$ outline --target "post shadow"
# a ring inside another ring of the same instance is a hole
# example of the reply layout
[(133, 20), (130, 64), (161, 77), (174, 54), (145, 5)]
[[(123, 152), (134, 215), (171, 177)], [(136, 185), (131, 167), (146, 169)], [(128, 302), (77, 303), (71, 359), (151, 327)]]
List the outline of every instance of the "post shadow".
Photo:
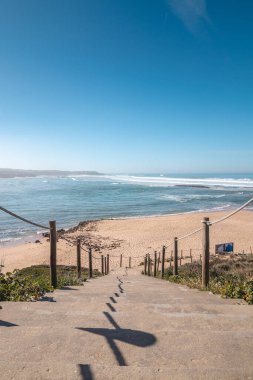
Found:
[(84, 328), (80, 327), (76, 329), (88, 332), (98, 335), (103, 336), (106, 340), (113, 353), (115, 358), (120, 366), (127, 366), (127, 363), (121, 351), (117, 346), (115, 341), (119, 341), (130, 344), (134, 346), (141, 347), (146, 347), (155, 344), (157, 338), (152, 334), (145, 332), (137, 330), (127, 329), (122, 329), (108, 312), (102, 312), (114, 328), (113, 329), (103, 328)]
[(94, 378), (91, 370), (90, 365), (84, 364), (79, 364), (79, 366), (80, 374), (83, 380), (93, 380)]

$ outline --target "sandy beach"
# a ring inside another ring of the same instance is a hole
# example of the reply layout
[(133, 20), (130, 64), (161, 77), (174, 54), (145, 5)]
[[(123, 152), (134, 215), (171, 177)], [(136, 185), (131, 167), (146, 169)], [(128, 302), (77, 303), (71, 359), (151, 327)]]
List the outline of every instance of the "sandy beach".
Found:
[[(160, 250), (163, 245), (167, 246), (166, 255), (170, 256), (173, 247), (170, 245), (174, 237), (179, 237), (200, 227), (203, 216), (207, 216), (213, 221), (226, 215), (228, 212), (217, 212), (213, 213), (195, 213), (126, 219), (106, 220), (80, 223), (76, 228), (71, 229), (62, 236), (60, 233), (57, 248), (57, 264), (76, 265), (76, 247), (66, 242), (65, 237), (74, 244), (78, 236), (81, 240), (84, 248), (90, 245), (93, 249), (94, 267), (100, 269), (101, 255), (110, 254), (110, 269), (117, 268), (119, 264), (119, 255), (123, 254), (123, 266), (127, 266), (131, 256), (132, 266), (136, 266), (142, 261), (145, 254)], [(235, 252), (250, 252), (253, 247), (253, 213), (249, 211), (242, 211), (225, 221), (210, 228), (210, 252), (214, 253), (215, 244), (230, 242), (234, 243)], [(6, 272), (37, 264), (49, 264), (49, 239), (43, 236), (38, 244), (33, 241), (13, 246), (1, 245), (0, 250), (0, 259), (3, 265), (2, 271)], [(179, 242), (179, 251), (183, 250), (183, 255), (188, 256), (191, 248), (193, 258), (199, 258), (202, 242), (202, 234), (200, 232)], [(88, 266), (87, 254), (83, 249), (82, 254), (82, 266)]]

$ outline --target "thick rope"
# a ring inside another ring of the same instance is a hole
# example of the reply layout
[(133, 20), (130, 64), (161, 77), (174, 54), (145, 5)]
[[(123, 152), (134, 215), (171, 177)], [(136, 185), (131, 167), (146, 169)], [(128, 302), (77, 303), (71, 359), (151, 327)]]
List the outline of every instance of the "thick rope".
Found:
[(177, 239), (178, 241), (191, 236), (201, 231), (202, 229), (203, 228), (198, 228), (200, 229), (195, 230), (192, 232), (178, 238)]
[(81, 250), (82, 250), (87, 253), (89, 253), (89, 251), (82, 247), (84, 246), (80, 245)]
[(0, 206), (0, 210), (1, 210), (6, 213), (14, 217), (27, 223), (40, 228), (49, 230), (50, 228), (33, 222), (22, 217), (4, 208)]
[(229, 218), (237, 213), (247, 206), (253, 202), (253, 198), (252, 198), (240, 207), (234, 211), (224, 217), (219, 219), (212, 222), (211, 221), (208, 223), (210, 226), (221, 222)]
[(59, 238), (64, 240), (71, 246), (75, 246), (75, 243), (62, 236), (59, 237)]

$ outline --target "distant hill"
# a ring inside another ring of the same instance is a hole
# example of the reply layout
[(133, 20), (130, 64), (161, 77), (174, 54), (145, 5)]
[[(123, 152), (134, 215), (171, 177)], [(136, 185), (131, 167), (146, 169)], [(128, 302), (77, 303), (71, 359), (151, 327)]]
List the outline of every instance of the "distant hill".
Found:
[(49, 176), (63, 176), (74, 175), (101, 175), (103, 174), (95, 171), (72, 171), (50, 170), (28, 170), (18, 169), (0, 168), (0, 178), (7, 178), (24, 177), (28, 177)]

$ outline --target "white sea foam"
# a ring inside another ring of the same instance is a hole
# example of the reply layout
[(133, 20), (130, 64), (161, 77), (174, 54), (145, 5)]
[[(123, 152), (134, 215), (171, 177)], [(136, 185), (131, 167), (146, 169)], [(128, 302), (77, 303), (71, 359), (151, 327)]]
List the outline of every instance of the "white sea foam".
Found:
[(190, 200), (195, 200), (214, 199), (218, 199), (226, 196), (226, 194), (217, 194), (219, 195), (211, 194), (197, 194), (181, 195), (165, 194), (167, 195), (163, 195), (157, 199), (166, 199), (170, 201), (180, 202), (182, 203), (186, 202)]
[(253, 180), (248, 178), (234, 179), (236, 178), (187, 178), (165, 177), (158, 176), (156, 177), (141, 176), (125, 175), (105, 175), (104, 178), (115, 181), (120, 181), (135, 184), (147, 185), (166, 186), (196, 186), (219, 187), (223, 187), (225, 188), (230, 187), (249, 188), (253, 188)]

